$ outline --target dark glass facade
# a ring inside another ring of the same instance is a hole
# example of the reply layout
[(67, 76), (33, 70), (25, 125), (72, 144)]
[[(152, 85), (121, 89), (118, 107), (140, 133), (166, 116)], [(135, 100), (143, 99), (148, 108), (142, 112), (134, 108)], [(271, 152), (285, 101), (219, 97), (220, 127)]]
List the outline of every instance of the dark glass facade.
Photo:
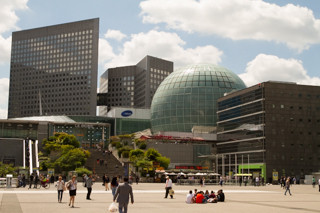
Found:
[(21, 31), (13, 32), (12, 37), (10, 80), (8, 111), (8, 118), (22, 117), (44, 115), (96, 115), (96, 100), (98, 53), (99, 19), (88, 20)]
[[(253, 164), (265, 165), (265, 172), (262, 168), (259, 174), (263, 174), (267, 181), (270, 181), (273, 172), (278, 172), (278, 176), (295, 176), (299, 179), (313, 172), (318, 172), (320, 167), (320, 133), (319, 129), (320, 125), (320, 87), (312, 86), (299, 85), (292, 83), (270, 82), (266, 82), (226, 96), (219, 99), (218, 104), (219, 109), (218, 114), (218, 140), (224, 141), (217, 144), (218, 153), (226, 155), (225, 164), (225, 171), (229, 169), (228, 155), (235, 159), (237, 155), (237, 163), (235, 166), (235, 160), (231, 160), (231, 166), (234, 170), (242, 164), (242, 156), (244, 156), (243, 160), (243, 164), (255, 165)], [(222, 160), (220, 158), (219, 163), (220, 172)]]

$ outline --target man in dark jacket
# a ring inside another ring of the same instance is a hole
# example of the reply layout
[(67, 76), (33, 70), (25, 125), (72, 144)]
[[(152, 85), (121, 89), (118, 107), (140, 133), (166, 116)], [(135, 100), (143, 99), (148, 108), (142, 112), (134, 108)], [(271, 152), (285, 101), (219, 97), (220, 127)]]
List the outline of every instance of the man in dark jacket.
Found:
[(92, 187), (93, 183), (91, 183), (95, 180), (92, 179), (92, 175), (89, 175), (89, 176), (86, 180), (87, 194), (86, 200), (87, 198), (87, 200), (91, 200), (90, 195), (91, 195)]
[[(118, 208), (120, 213), (127, 213), (127, 211), (129, 200), (129, 194), (131, 198), (131, 203), (133, 204), (134, 202), (132, 190), (132, 188), (128, 183), (128, 178), (124, 178), (124, 183), (118, 186), (115, 193), (113, 200), (113, 202), (117, 201), (119, 203), (119, 207)], [(123, 210), (124, 208), (124, 212)]]
[(29, 188), (27, 189), (30, 189), (32, 185), (33, 180), (34, 178), (32, 173), (29, 178)]

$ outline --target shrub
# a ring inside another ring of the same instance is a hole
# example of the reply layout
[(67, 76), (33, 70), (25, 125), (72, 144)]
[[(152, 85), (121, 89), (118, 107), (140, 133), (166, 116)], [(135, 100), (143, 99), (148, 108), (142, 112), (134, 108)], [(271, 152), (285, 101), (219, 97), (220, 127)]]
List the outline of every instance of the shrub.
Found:
[(124, 146), (119, 142), (118, 141), (115, 147), (118, 149), (122, 148)]
[(146, 149), (147, 145), (146, 143), (142, 143), (139, 145), (139, 149)]
[(80, 177), (84, 174), (90, 175), (91, 173), (92, 175), (92, 171), (91, 171), (86, 168), (77, 168), (74, 170), (78, 172), (78, 176)]
[(122, 152), (126, 151), (130, 152), (132, 150), (131, 147), (126, 146), (124, 147), (123, 147), (119, 149), (118, 150), (118, 156), (121, 157)]
[(131, 152), (127, 151), (123, 151), (122, 153), (122, 157), (125, 158), (129, 158), (129, 153)]

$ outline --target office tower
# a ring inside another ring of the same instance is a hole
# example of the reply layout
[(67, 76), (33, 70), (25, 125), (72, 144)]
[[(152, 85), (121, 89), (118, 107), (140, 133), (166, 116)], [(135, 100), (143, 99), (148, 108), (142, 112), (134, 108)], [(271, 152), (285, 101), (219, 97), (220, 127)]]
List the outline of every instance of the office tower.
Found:
[(138, 64), (131, 66), (118, 67), (114, 68), (109, 68), (100, 78), (100, 90), (98, 95), (99, 115), (106, 115), (109, 110), (113, 107), (121, 107), (144, 108), (150, 108), (153, 96), (161, 82), (171, 73), (173, 72), (173, 62), (146, 55)]
[(37, 115), (96, 115), (96, 103), (98, 52), (99, 18), (87, 20), (14, 32), (12, 33), (12, 39), (9, 100), (8, 109), (8, 118), (32, 116)]
[(312, 175), (313, 172), (318, 172), (320, 165), (319, 149), (320, 145), (320, 133), (319, 129), (320, 125), (320, 87), (316, 86), (298, 85), (294, 83), (284, 82), (275, 82), (269, 81), (227, 95), (218, 99), (218, 136), (217, 151), (219, 156), (218, 163), (218, 172), (227, 173), (231, 170), (233, 172), (242, 173), (251, 173), (255, 176), (260, 175), (265, 178), (266, 181), (271, 182), (275, 172), (280, 176), (294, 176), (298, 178), (304, 179), (306, 175)]

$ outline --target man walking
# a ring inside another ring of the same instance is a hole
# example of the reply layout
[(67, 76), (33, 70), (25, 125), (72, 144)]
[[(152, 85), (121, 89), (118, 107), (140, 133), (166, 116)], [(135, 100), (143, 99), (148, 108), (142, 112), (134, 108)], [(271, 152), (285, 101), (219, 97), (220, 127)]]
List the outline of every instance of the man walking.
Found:
[[(172, 189), (172, 180), (168, 177), (170, 176), (166, 176), (166, 187), (165, 185), (166, 192), (165, 197), (166, 199), (169, 193), (169, 190)], [(171, 199), (173, 198), (173, 195), (170, 195)]]
[(88, 178), (86, 180), (87, 194), (86, 200), (87, 198), (87, 200), (91, 200), (90, 196), (91, 194), (92, 188), (93, 182), (92, 184), (93, 179), (92, 178), (92, 174), (90, 174)]
[(127, 213), (128, 206), (129, 200), (129, 194), (131, 198), (131, 203), (133, 204), (134, 202), (132, 190), (132, 188), (128, 183), (128, 178), (124, 178), (124, 183), (118, 186), (115, 193), (113, 200), (114, 203), (116, 199), (119, 204), (118, 208), (120, 213)]

